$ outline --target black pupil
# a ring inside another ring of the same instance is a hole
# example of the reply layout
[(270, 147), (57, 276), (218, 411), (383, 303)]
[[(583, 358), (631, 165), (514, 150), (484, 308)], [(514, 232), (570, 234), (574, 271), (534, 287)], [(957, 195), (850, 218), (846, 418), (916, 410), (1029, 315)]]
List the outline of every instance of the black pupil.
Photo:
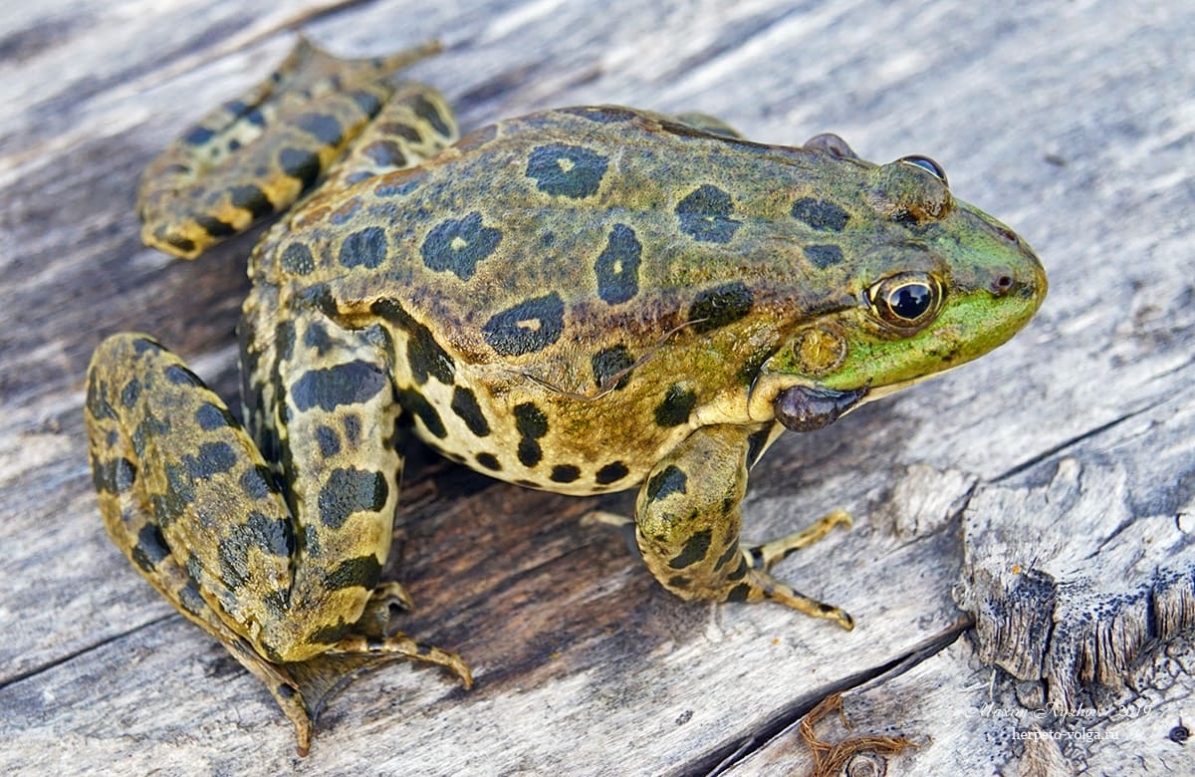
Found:
[(930, 307), (932, 300), (932, 294), (930, 288), (924, 284), (916, 283), (902, 286), (891, 293), (888, 298), (888, 303), (894, 315), (902, 319), (910, 321), (915, 320), (924, 314)]

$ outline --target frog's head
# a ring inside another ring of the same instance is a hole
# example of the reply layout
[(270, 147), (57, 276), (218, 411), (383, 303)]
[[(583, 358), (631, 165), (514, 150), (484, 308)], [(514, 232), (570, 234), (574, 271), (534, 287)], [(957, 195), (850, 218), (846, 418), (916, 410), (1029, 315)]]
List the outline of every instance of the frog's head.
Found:
[[(842, 235), (848, 245), (866, 246), (859, 254), (844, 257), (839, 295), (814, 316), (804, 315), (787, 334), (783, 345), (763, 365), (752, 391), (752, 405), (763, 414), (770, 410), (787, 428), (805, 431), (822, 427), (855, 407), (983, 355), (1007, 341), (1030, 320), (1048, 291), (1045, 273), (1036, 255), (1014, 232), (982, 212), (952, 197), (940, 166), (925, 157), (907, 157), (890, 164), (869, 168), (862, 210), (854, 213)], [(858, 240), (851, 240), (850, 229), (859, 229)]]

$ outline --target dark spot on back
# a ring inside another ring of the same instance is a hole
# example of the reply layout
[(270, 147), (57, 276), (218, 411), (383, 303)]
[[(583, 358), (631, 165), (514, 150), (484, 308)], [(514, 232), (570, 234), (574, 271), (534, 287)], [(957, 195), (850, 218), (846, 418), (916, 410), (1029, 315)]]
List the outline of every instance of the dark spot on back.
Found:
[(237, 461), (237, 455), (231, 446), (224, 442), (207, 442), (200, 445), (196, 455), (187, 455), (182, 458), (183, 463), (191, 477), (196, 480), (209, 478), (227, 472), (233, 468)]
[(599, 352), (592, 357), (591, 364), (598, 390), (605, 390), (611, 388), (611, 384), (618, 375), (617, 382), (612, 385), (615, 390), (624, 388), (630, 379), (631, 375), (630, 369), (635, 361), (626, 346), (621, 344)]
[(482, 329), (485, 340), (498, 354), (505, 356), (517, 356), (539, 351), (556, 342), (562, 334), (564, 326), (563, 316), (564, 310), (563, 301), (558, 293), (552, 292), (544, 296), (527, 300), (492, 316)]
[(322, 456), (327, 457), (333, 456), (339, 453), (341, 449), (340, 437), (338, 433), (330, 427), (323, 425), (318, 425), (315, 431), (316, 440)]
[(204, 402), (198, 409), (195, 414), (196, 423), (205, 431), (209, 431), (224, 427), (233, 427), (238, 426), (228, 411), (209, 402)]
[(337, 346), (324, 322), (320, 320), (309, 322), (303, 333), (303, 344), (306, 348), (313, 349), (321, 356), (329, 353)]
[(300, 275), (306, 275), (314, 270), (314, 259), (310, 250), (304, 243), (292, 242), (283, 250), (280, 261), (282, 268), (289, 273)]
[(608, 166), (607, 158), (589, 149), (578, 146), (563, 144), (549, 144), (533, 149), (529, 157), (526, 176), (536, 181), (537, 189), (552, 196), (563, 196), (572, 199), (581, 199), (597, 193)]
[(816, 267), (820, 269), (824, 269), (842, 262), (844, 258), (842, 250), (839, 246), (830, 244), (821, 244), (817, 245), (805, 246), (804, 251), (805, 257)]
[(372, 226), (357, 231), (350, 234), (342, 241), (338, 257), (341, 265), (348, 268), (360, 266), (371, 269), (378, 267), (385, 260), (388, 250), (387, 240), (383, 228)]
[(595, 268), (599, 296), (606, 302), (612, 305), (622, 303), (631, 299), (638, 293), (639, 287), (638, 277), (642, 247), (631, 228), (622, 224), (615, 224), (609, 234), (606, 246), (596, 261)]
[(343, 417), (342, 422), (345, 438), (350, 445), (355, 446), (358, 444), (361, 438), (361, 422), (359, 416), (354, 413), (348, 413)]
[(699, 335), (728, 325), (747, 316), (753, 306), (753, 294), (743, 282), (733, 282), (701, 292), (690, 307), (688, 318), (693, 325), (693, 331)]
[(460, 219), (447, 219), (436, 225), (427, 235), (419, 249), (425, 266), (434, 271), (448, 271), (454, 273), (462, 280), (467, 280), (474, 275), (477, 263), (489, 257), (496, 249), (502, 237), (501, 230), (483, 225), (481, 212), (475, 211)]
[(679, 220), (681, 230), (698, 242), (728, 243), (742, 223), (729, 217), (733, 211), (733, 202), (729, 194), (713, 185), (705, 184), (692, 192), (678, 203), (675, 210)]
[(141, 386), (140, 382), (137, 378), (133, 378), (124, 386), (121, 392), (121, 403), (124, 408), (129, 409), (133, 408), (139, 399), (141, 392)]
[(255, 511), (250, 514), (244, 523), (230, 525), (218, 544), (217, 552), (222, 578), (227, 585), (234, 590), (245, 586), (251, 579), (250, 557), (253, 552), (265, 553), (281, 558), (289, 558), (295, 550), (295, 539), (292, 527), (288, 521), (272, 518)]
[(277, 488), (274, 483), (273, 475), (268, 467), (258, 464), (246, 471), (242, 476), (239, 484), (243, 493), (253, 499), (265, 499), (272, 493), (277, 493)]
[(849, 213), (839, 206), (831, 202), (812, 198), (802, 198), (795, 202), (791, 211), (792, 216), (805, 223), (814, 229), (820, 231), (840, 232), (844, 229), (850, 217)]

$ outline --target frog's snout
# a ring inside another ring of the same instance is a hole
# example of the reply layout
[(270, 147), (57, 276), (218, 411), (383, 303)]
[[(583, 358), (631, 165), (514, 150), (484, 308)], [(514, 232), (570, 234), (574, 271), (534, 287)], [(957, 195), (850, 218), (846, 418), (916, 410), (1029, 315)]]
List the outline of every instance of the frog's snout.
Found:
[(1021, 301), (1028, 304), (1015, 306), (1023, 309), (1025, 322), (1038, 310), (1048, 291), (1048, 281), (1043, 265), (1034, 250), (1013, 231), (993, 220), (985, 218), (988, 234), (997, 239), (1002, 245), (1000, 252), (1005, 258), (1004, 262), (987, 266), (984, 273), (975, 278), (977, 291), (985, 286), (993, 300)]
[(1018, 298), (1041, 301), (1046, 295), (1048, 288), (1048, 280), (1041, 262), (1031, 252), (1027, 252), (1026, 261), (1016, 268), (1000, 268), (993, 273), (987, 288), (994, 298)]

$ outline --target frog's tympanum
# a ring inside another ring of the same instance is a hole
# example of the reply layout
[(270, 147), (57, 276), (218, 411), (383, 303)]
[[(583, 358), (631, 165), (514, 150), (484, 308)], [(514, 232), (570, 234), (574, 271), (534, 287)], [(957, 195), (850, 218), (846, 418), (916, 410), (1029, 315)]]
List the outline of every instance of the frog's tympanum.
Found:
[(635, 535), (647, 567), (665, 588), (686, 599), (780, 603), (851, 629), (848, 613), (803, 595), (768, 574), (773, 563), (850, 519), (838, 511), (792, 536), (756, 547), (740, 544), (740, 507), (751, 466), (784, 429), (816, 430), (863, 403), (986, 353), (1007, 340), (1031, 318), (1046, 293), (1046, 277), (1033, 251), (1006, 226), (953, 197), (941, 167), (919, 155), (880, 165), (863, 161), (836, 135), (819, 135), (800, 148), (750, 143), (716, 120), (606, 106), (545, 111), (481, 128), (458, 142), (454, 118), (438, 92), (393, 78), (393, 71), (433, 47), (380, 59), (341, 61), (301, 42), (278, 72), (240, 99), (219, 107), (153, 161), (140, 188), (139, 207), (146, 243), (185, 258), (296, 203), (261, 239), (248, 263), (253, 285), (240, 327), (244, 423), (176, 357), (145, 335), (120, 333), (102, 342), (90, 365), (86, 414), (94, 479), (108, 532), (138, 570), (181, 612), (221, 641), (273, 693), (307, 749), (314, 717), (326, 695), (359, 669), (399, 657), (440, 664), (471, 684), (467, 665), (453, 653), (418, 643), (388, 626), (391, 605), (410, 605), (400, 585), (378, 580), (389, 550), (408, 431), (449, 458), (509, 483), (580, 496), (636, 488)]

